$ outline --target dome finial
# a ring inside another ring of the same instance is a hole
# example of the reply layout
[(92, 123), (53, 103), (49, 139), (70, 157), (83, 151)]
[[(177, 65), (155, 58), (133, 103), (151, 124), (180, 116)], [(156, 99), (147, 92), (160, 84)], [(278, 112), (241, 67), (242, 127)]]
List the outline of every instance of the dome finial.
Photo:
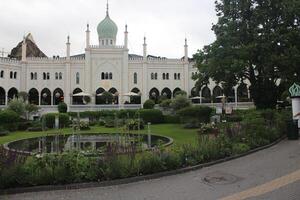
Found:
[(109, 5), (108, 0), (107, 1), (107, 6), (106, 15), (109, 16)]

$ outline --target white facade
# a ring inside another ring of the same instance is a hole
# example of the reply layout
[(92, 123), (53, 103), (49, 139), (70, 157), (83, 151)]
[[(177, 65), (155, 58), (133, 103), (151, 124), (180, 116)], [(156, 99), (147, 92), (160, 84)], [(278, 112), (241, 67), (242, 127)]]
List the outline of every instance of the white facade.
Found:
[[(184, 56), (182, 59), (171, 59), (148, 56), (147, 49), (146, 38), (144, 38), (143, 51), (143, 56), (130, 55), (128, 47), (128, 33), (126, 24), (124, 35), (124, 43), (121, 47), (116, 45), (116, 35), (117, 28), (110, 19), (107, 10), (107, 17), (98, 25), (99, 44), (95, 45), (90, 45), (90, 31), (88, 25), (86, 32), (86, 46), (84, 54), (76, 56), (70, 56), (70, 51), (71, 45), (68, 37), (66, 45), (66, 58), (34, 58), (26, 57), (26, 40), (23, 41), (22, 54), (22, 59), (19, 61), (6, 58), (0, 58), (0, 105), (5, 106), (9, 100), (17, 95), (17, 92), (24, 91), (29, 94), (29, 101), (51, 110), (62, 100), (69, 105), (70, 110), (77, 108), (87, 109), (77, 104), (82, 104), (82, 97), (72, 96), (80, 91), (91, 97), (91, 103), (85, 106), (97, 108), (97, 105), (104, 104), (98, 101), (103, 91), (109, 91), (118, 97), (118, 101), (114, 101), (119, 107), (125, 103), (130, 102), (130, 98), (124, 94), (131, 92), (138, 93), (141, 97), (141, 103), (150, 98), (156, 98), (162, 95), (172, 98), (177, 90), (185, 90), (189, 95), (196, 96), (202, 96), (201, 90), (196, 95), (191, 93), (196, 83), (192, 79), (192, 74), (196, 73), (197, 69), (193, 67), (194, 63), (188, 59), (188, 49), (187, 40), (185, 40), (185, 44), (182, 49)], [(216, 85), (212, 84), (208, 86), (211, 96)]]

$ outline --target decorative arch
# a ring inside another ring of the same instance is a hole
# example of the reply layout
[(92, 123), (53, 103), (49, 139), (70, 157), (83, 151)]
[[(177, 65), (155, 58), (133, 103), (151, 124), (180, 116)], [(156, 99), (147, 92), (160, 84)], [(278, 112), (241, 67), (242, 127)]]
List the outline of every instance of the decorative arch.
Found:
[(193, 87), (191, 90), (191, 97), (195, 97), (199, 96), (199, 92), (196, 87)]
[(6, 90), (5, 92), (4, 88), (0, 87), (0, 105), (5, 105), (6, 101), (5, 103), (6, 99)]
[(248, 94), (248, 89), (246, 84), (244, 83), (242, 83), (238, 86), (237, 91), (238, 102), (247, 102), (249, 101)]
[(17, 89), (13, 87), (14, 88), (10, 88), (8, 91), (8, 95), (7, 93), (8, 98), (8, 102), (9, 101), (15, 98), (18, 98), (18, 90)]
[[(73, 105), (83, 105), (84, 104), (83, 101), (83, 97), (77, 96), (72, 96), (72, 101)], [(72, 94), (74, 95), (79, 93), (83, 91), (79, 88), (75, 88), (77, 89), (74, 89)]]
[(29, 90), (28, 96), (28, 100), (30, 104), (40, 105), (39, 104), (39, 93), (37, 89), (33, 88)]
[(173, 91), (173, 97), (175, 97), (177, 93), (181, 91), (181, 89), (179, 88), (175, 88)]
[(48, 88), (44, 88), (41, 92), (40, 99), (41, 97), (40, 103), (41, 101), (41, 105), (51, 105), (51, 92)]
[(156, 103), (157, 103), (159, 96), (159, 90), (156, 88), (152, 88), (149, 93), (149, 99), (151, 99)]
[(169, 99), (173, 98), (172, 97), (172, 91), (168, 88), (164, 88), (161, 93), (161, 96), (164, 96), (168, 98)]
[(58, 88), (56, 88), (53, 92), (53, 103), (54, 105), (58, 105), (59, 103), (64, 102), (64, 93), (62, 89)]
[(113, 104), (118, 104), (119, 103), (119, 99), (118, 94), (119, 96), (117, 89), (113, 87), (114, 88), (109, 89), (109, 91), (107, 92), (109, 92), (114, 96), (113, 100)]
[(221, 99), (217, 99), (216, 97), (221, 96), (223, 95), (223, 91), (221, 87), (219, 86), (215, 86), (213, 90), (213, 102), (216, 103), (220, 103), (221, 101)]
[[(100, 95), (104, 92), (106, 91), (102, 88), (98, 88), (96, 91), (96, 97), (95, 95), (96, 102), (94, 102), (98, 105), (101, 104), (105, 104), (106, 103), (104, 98), (101, 96)], [(102, 73), (103, 75), (105, 74), (103, 73)]]
[(201, 102), (206, 103), (210, 103), (211, 101), (211, 91), (206, 85), (202, 90), (202, 95), (201, 96), (203, 97), (203, 101)]
[[(140, 95), (138, 96), (131, 96), (130, 99), (130, 103), (133, 104), (141, 104), (141, 96)], [(140, 94), (140, 90), (138, 88), (134, 88), (130, 91), (137, 94)]]

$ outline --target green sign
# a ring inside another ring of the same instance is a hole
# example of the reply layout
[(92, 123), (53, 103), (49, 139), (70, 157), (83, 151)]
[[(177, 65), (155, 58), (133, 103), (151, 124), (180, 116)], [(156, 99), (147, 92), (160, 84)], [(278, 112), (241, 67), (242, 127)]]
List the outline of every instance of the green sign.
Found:
[(294, 83), (290, 88), (289, 91), (291, 95), (291, 97), (300, 97), (300, 86), (298, 84)]

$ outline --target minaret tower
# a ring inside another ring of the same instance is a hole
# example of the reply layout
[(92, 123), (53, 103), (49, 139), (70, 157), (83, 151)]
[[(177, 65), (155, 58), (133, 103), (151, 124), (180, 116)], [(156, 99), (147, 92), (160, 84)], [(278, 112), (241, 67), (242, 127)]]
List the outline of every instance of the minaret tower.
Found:
[(66, 49), (66, 57), (69, 62), (70, 58), (70, 37), (68, 34), (67, 38)]
[(143, 58), (145, 62), (147, 59), (147, 49), (146, 36), (144, 36), (143, 50)]
[(26, 38), (24, 35), (22, 45), (22, 56), (21, 60), (22, 62), (26, 62), (27, 51), (27, 47)]
[(90, 35), (89, 24), (87, 24), (86, 37), (86, 48), (88, 49), (90, 46)]
[(128, 27), (126, 23), (125, 27), (124, 38), (124, 48), (127, 49), (128, 49)]

